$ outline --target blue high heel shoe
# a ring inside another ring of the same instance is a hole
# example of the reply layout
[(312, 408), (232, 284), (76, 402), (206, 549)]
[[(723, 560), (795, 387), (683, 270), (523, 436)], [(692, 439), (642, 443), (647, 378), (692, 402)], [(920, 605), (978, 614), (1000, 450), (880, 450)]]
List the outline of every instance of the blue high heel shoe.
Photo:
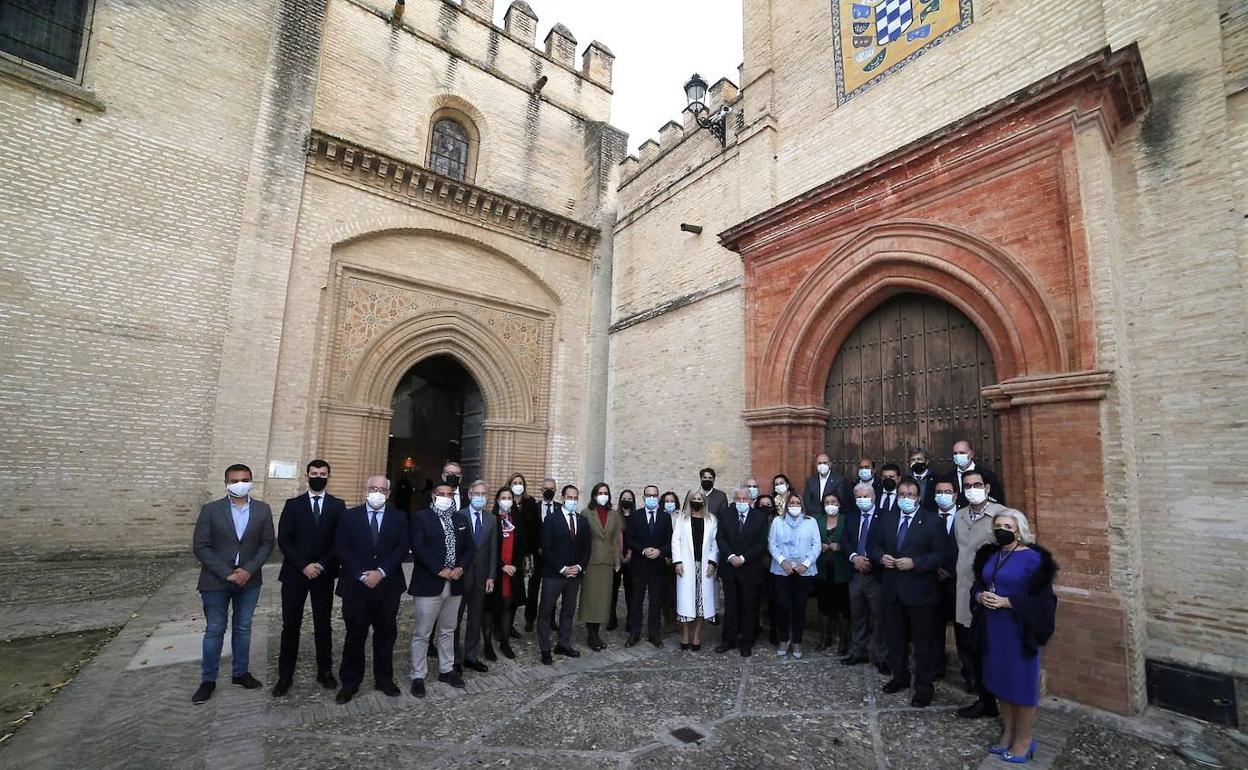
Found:
[(1007, 750), (1003, 753), (999, 755), (1001, 760), (1008, 763), (1020, 764), (1029, 762), (1034, 757), (1037, 746), (1037, 742), (1033, 738), (1025, 755), (1015, 755), (1011, 752)]

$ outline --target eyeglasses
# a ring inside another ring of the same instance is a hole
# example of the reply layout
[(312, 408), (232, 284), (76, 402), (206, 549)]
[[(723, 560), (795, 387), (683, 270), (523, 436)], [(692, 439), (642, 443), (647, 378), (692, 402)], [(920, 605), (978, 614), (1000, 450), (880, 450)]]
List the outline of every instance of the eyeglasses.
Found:
[(972, 482), (964, 485), (965, 487), (975, 489), (982, 489), (986, 488), (986, 484), (983, 482)]
[(387, 487), (376, 486), (372, 486), (367, 488), (367, 493), (372, 493), (376, 492), (385, 494), (389, 491)]
[(900, 492), (897, 493), (898, 497), (906, 499), (918, 499), (918, 494), (913, 492), (905, 493)]

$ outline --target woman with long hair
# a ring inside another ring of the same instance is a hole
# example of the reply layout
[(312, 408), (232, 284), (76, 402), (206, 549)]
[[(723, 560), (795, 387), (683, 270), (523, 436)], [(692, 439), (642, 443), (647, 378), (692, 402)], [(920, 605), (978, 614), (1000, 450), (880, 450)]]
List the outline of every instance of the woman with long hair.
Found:
[(494, 510), (498, 525), (497, 552), (498, 573), (493, 592), (486, 595), (485, 606), (485, 620), (482, 625), (484, 641), (484, 655), (489, 662), (496, 660), (493, 643), (496, 637), (499, 651), (508, 659), (515, 659), (515, 654), (510, 645), (510, 632), (513, 627), (516, 608), (524, 604), (526, 599), (524, 574), (525, 544), (516, 503), (515, 494), (509, 486), (498, 490), (495, 495)]
[(621, 567), (615, 574), (611, 598), (611, 606), (606, 631), (612, 631), (618, 629), (618, 602), (621, 585), (623, 586), (626, 606), (625, 613), (626, 617), (632, 606), (632, 582), (630, 578), (630, 564), (633, 556), (624, 543), (623, 534), (627, 528), (628, 522), (636, 507), (636, 497), (634, 492), (628, 488), (619, 493), (618, 506), (621, 522), (620, 526), (621, 534), (620, 550), (621, 554)]
[(620, 540), (622, 531), (621, 519), (612, 506), (610, 488), (606, 483), (600, 482), (592, 488), (584, 514), (589, 523), (591, 538), (591, 554), (583, 580), (578, 610), (578, 619), (585, 623), (587, 628), (587, 643), (591, 650), (598, 651), (607, 646), (600, 636), (601, 625), (607, 622), (611, 607), (611, 592), (614, 585), (614, 577), (621, 564)]
[(701, 634), (704, 621), (716, 617), (716, 594), (715, 575), (718, 564), (718, 551), (716, 542), (717, 518), (706, 507), (706, 492), (698, 488), (687, 496), (683, 511), (673, 517), (672, 557), (675, 574), (677, 617), (681, 624), (682, 641), (680, 649), (698, 651), (701, 647)]

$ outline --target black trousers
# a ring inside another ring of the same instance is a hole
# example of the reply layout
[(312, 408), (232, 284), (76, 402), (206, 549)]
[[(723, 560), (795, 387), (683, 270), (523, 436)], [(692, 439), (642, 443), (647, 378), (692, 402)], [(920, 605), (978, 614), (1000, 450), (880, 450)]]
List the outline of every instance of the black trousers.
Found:
[(310, 595), (313, 619), (315, 651), (318, 675), (332, 672), (332, 608), (334, 592), (334, 579), (327, 576), (311, 581), (285, 581), (281, 582), (282, 626), (278, 664), (278, 679), (293, 678), (298, 655), (305, 604)]
[(622, 565), (621, 569), (614, 574), (610, 618), (618, 618), (618, 604), (620, 589), (623, 585), (625, 600), (625, 620), (630, 615), (633, 604), (633, 583), (631, 577), (631, 562)]
[[(936, 640), (935, 667), (938, 672), (944, 672), (948, 665), (948, 654), (946, 646), (947, 626), (952, 622), (955, 626), (955, 641), (957, 637), (956, 630), (956, 580), (951, 577), (939, 582), (940, 594), (940, 607), (934, 619)], [(974, 676), (968, 650), (964, 658), (962, 645), (958, 644), (958, 654), (962, 664), (961, 671), (963, 678), (969, 683), (973, 683)]]
[(982, 651), (976, 650), (972, 640), (970, 628), (955, 623), (955, 638), (957, 646), (957, 651), (963, 667), (964, 676), (971, 672), (967, 680), (975, 689), (979, 700), (990, 707), (996, 707), (997, 703), (995, 696), (984, 687), (983, 680), (983, 662)]
[(524, 615), (526, 624), (532, 624), (536, 619), (539, 607), (544, 560), (540, 554), (534, 554), (532, 558), (533, 569), (528, 579), (526, 590), (527, 601), (525, 606)]
[(561, 599), (560, 614), (557, 644), (562, 647), (570, 647), (578, 597), (581, 587), (582, 580), (579, 576), (574, 578), (556, 577), (543, 578), (540, 595), (537, 633), (540, 652), (549, 652), (552, 648), (550, 622), (554, 618), (556, 600)]
[(755, 645), (758, 629), (760, 608), (765, 574), (762, 569), (749, 567), (737, 568), (726, 563), (720, 565), (719, 573), (724, 591), (724, 612), (721, 642), (734, 647), (746, 648)]
[(774, 576), (775, 593), (773, 606), (774, 626), (777, 632), (779, 642), (802, 643), (807, 605), (816, 580), (814, 576), (804, 576), (796, 574), (789, 575)]
[(935, 653), (935, 642), (933, 638), (934, 616), (939, 613), (939, 605), (915, 606), (906, 605), (895, 599), (884, 603), (884, 620), (888, 656), (894, 679), (909, 684), (912, 678), (909, 664), (911, 647), (913, 647), (914, 661), (913, 683), (915, 693), (930, 696), (933, 692), (933, 684)]
[(635, 555), (634, 561), (630, 563), (630, 579), (632, 583), (632, 596), (629, 602), (626, 630), (629, 636), (640, 637), (643, 608), (646, 599), (649, 599), (647, 634), (649, 638), (660, 638), (662, 631), (662, 611), (664, 607), (666, 593), (664, 583), (667, 572), (665, 561), (661, 558), (651, 560)]
[(403, 594), (399, 591), (384, 595), (346, 599), (342, 603), (342, 610), (346, 631), (339, 673), (342, 689), (349, 691), (357, 691), (363, 679), (365, 658), (364, 647), (371, 628), (374, 683), (393, 682), (393, 649), (397, 634), (397, 614)]
[(848, 586), (848, 582), (839, 583), (829, 578), (827, 579), (817, 579), (815, 591), (819, 613), (823, 616), (848, 619), (850, 615), (850, 606)]

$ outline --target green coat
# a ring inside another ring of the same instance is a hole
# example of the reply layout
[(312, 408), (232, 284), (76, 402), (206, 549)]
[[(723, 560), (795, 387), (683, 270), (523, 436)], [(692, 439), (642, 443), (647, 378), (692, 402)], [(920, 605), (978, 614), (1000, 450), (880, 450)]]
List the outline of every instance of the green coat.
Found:
[[(817, 572), (816, 579), (820, 580), (831, 579), (835, 582), (842, 583), (849, 581), (851, 568), (846, 554), (842, 551), (827, 551), (821, 553), (817, 563)], [(846, 515), (843, 511), (838, 515), (837, 526), (829, 533), (827, 526), (827, 514), (821, 509), (813, 515), (818, 524), (821, 539), (821, 543), (837, 543), (841, 541), (845, 526)]]
[(592, 507), (582, 513), (588, 521), (591, 535), (591, 554), (583, 580), (578, 609), (578, 621), (603, 624), (608, 623), (611, 605), (611, 595), (614, 588), (614, 574), (621, 564), (622, 516), (613, 508), (609, 510), (605, 527), (600, 524), (597, 511)]

